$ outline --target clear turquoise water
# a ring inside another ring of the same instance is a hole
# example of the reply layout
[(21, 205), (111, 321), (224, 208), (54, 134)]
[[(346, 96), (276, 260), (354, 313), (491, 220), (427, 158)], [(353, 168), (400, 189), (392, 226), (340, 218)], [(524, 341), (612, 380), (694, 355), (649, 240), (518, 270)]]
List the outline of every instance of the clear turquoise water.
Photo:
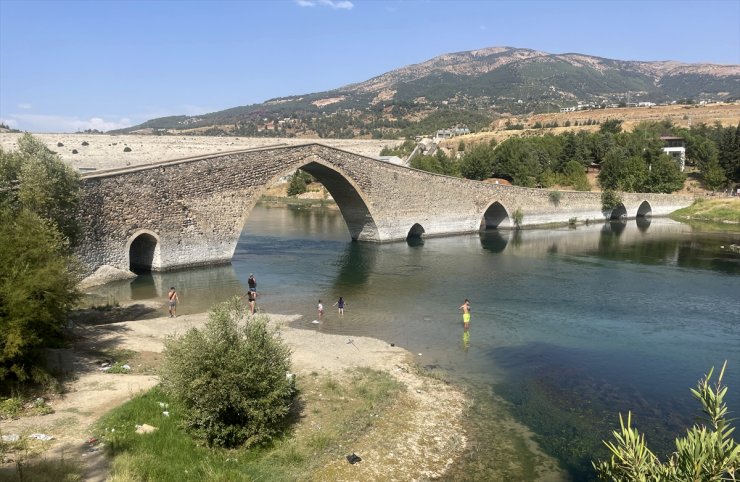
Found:
[[(736, 418), (740, 410), (740, 257), (727, 249), (730, 243), (740, 244), (739, 234), (695, 233), (687, 226), (667, 220), (584, 226), (569, 229), (498, 232), (426, 239), (422, 243), (354, 244), (338, 211), (256, 207), (251, 214), (230, 265), (143, 276), (133, 282), (109, 285), (96, 291), (101, 297), (114, 296), (117, 300), (163, 298), (169, 286), (176, 285), (181, 296), (180, 313), (205, 311), (212, 304), (244, 291), (249, 273), (257, 275), (260, 310), (302, 315), (296, 326), (333, 333), (377, 337), (411, 350), (422, 365), (443, 369), (456, 380), (474, 387), (489, 387), (510, 402), (511, 412), (534, 431), (543, 449), (557, 458), (573, 480), (591, 480), (590, 458), (605, 455), (601, 442), (618, 425), (617, 412), (630, 410), (658, 453), (668, 452), (673, 439), (700, 414), (688, 390), (707, 370), (728, 360), (729, 405)], [(459, 307), (465, 297), (472, 301), (470, 339), (464, 340)], [(328, 310), (321, 324), (314, 325), (316, 302), (321, 298)], [(340, 295), (348, 302), (342, 318), (331, 306)], [(485, 388), (475, 392), (485, 398)]]

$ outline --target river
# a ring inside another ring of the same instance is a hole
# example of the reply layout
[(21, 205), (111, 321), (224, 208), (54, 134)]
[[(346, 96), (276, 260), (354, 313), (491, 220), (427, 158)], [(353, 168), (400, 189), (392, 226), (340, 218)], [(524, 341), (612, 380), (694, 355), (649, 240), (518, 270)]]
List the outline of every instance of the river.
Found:
[[(258, 307), (267, 312), (303, 315), (296, 326), (349, 336), (369, 335), (409, 349), (423, 367), (445, 372), (450, 379), (467, 387), (483, 411), (494, 398), (504, 400), (507, 413), (529, 428), (542, 449), (557, 460), (571, 480), (592, 480), (591, 458), (607, 456), (602, 443), (618, 425), (617, 413), (630, 411), (658, 455), (670, 452), (674, 437), (683, 434), (701, 412), (688, 390), (712, 367), (718, 370), (727, 359), (726, 384), (730, 386), (727, 401), (734, 418), (740, 415), (740, 255), (730, 252), (730, 243), (740, 244), (740, 234), (695, 232), (690, 226), (664, 219), (644, 220), (547, 230), (500, 231), (426, 239), (412, 243), (369, 244), (352, 242), (339, 211), (258, 206), (251, 212), (230, 265), (141, 276), (132, 282), (110, 284), (93, 291), (102, 299), (163, 299), (169, 285), (177, 286), (181, 302), (178, 311), (182, 314), (204, 311), (213, 303), (244, 292), (249, 273), (254, 273), (258, 282)], [(472, 316), (469, 334), (464, 334), (459, 307), (466, 297), (471, 300)], [(314, 324), (318, 299), (328, 308), (320, 324)], [(341, 295), (347, 303), (343, 317), (331, 306)], [(478, 429), (496, 431), (495, 419)], [(518, 457), (528, 458), (524, 448)]]

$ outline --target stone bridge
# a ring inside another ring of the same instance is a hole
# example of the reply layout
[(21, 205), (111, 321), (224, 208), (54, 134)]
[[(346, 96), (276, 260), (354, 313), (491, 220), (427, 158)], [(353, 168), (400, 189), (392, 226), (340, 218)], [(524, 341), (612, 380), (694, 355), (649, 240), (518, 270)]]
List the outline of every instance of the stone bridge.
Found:
[(692, 197), (657, 194), (622, 194), (623, 203), (610, 212), (602, 212), (600, 193), (543, 190), (500, 185), (438, 175), (387, 163), (314, 143), (296, 146), (245, 150), (93, 173), (83, 176), (82, 205), (83, 239), (78, 252), (89, 274), (104, 264), (123, 270), (160, 270), (227, 262), (231, 259), (238, 239), (251, 210), (269, 186), (300, 168), (312, 175), (327, 188), (339, 207), (353, 240), (376, 242), (403, 240), (412, 237), (447, 235), (479, 231), (483, 229), (515, 227), (513, 219), (520, 216), (520, 226), (563, 224), (574, 218), (578, 221), (665, 215), (692, 202)]

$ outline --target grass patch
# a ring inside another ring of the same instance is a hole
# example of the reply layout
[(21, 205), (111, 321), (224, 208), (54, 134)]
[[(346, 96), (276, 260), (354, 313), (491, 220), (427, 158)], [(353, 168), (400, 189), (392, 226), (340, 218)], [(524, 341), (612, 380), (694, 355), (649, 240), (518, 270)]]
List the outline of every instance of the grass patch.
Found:
[(719, 223), (740, 224), (740, 199), (736, 198), (725, 198), (721, 199), (698, 199), (689, 207), (677, 210), (671, 214), (671, 218), (681, 221), (694, 221)]
[[(297, 378), (298, 396), (294, 404), (289, 424), (283, 436), (275, 440), (268, 446), (245, 449), (210, 449), (197, 443), (181, 429), (180, 409), (157, 387), (142, 395), (136, 397), (107, 415), (98, 422), (95, 432), (105, 442), (113, 458), (111, 480), (201, 481), (256, 480), (284, 481), (311, 480), (312, 474), (330, 461), (342, 458), (352, 452), (351, 445), (396, 402), (403, 392), (401, 384), (387, 374), (369, 369), (356, 369), (339, 377), (314, 374)], [(136, 434), (136, 425), (148, 424), (158, 428), (150, 434)], [(163, 415), (160, 403), (169, 404), (169, 417)]]
[(46, 415), (55, 412), (46, 402), (44, 398), (39, 397), (26, 400), (18, 395), (12, 397), (0, 400), (0, 420), (7, 419), (14, 419), (23, 416)]

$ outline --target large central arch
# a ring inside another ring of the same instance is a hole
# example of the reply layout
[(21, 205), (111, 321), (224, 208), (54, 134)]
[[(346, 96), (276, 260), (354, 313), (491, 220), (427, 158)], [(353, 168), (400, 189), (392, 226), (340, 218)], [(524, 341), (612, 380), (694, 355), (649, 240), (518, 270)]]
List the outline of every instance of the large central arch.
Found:
[(274, 178), (264, 185), (265, 189), (276, 182), (280, 178), (294, 173), (296, 169), (300, 169), (310, 174), (325, 187), (336, 203), (348, 228), (352, 241), (363, 240), (371, 241), (380, 239), (377, 226), (368, 204), (359, 188), (347, 176), (319, 160), (314, 159)]

